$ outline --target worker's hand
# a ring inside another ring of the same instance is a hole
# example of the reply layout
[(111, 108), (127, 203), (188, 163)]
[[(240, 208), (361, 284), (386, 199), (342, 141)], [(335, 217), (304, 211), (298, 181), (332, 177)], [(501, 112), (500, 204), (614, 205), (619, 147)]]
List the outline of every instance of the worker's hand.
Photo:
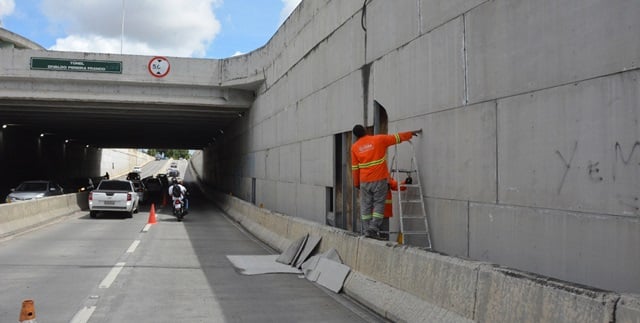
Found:
[(412, 131), (412, 136), (419, 136), (417, 135), (422, 133), (422, 129), (418, 129), (420, 130), (416, 130)]

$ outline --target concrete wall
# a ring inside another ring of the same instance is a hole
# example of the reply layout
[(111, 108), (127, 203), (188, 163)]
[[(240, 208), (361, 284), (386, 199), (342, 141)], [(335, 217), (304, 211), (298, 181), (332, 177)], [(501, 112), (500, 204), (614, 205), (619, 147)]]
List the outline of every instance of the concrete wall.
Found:
[(332, 186), (335, 172), (333, 138), (358, 123), (373, 124), (373, 99), (385, 105), (391, 132), (419, 128), (424, 129), (424, 137), (415, 140), (435, 251), (490, 262), (609, 290), (640, 293), (640, 159), (640, 37), (640, 3), (636, 0), (541, 0), (433, 0), (367, 1), (364, 9), (362, 1), (315, 0), (303, 2), (264, 47), (246, 55), (222, 60), (221, 84), (266, 77), (251, 110), (205, 152), (204, 180), (225, 191), (273, 210), (324, 224), (326, 213), (326, 188)]
[(125, 175), (132, 170), (134, 166), (142, 166), (151, 161), (155, 160), (155, 157), (151, 156), (136, 149), (112, 149), (102, 148), (101, 153), (102, 157), (100, 167), (100, 175), (104, 175), (107, 171), (109, 173), (111, 178), (123, 175)]
[(364, 238), (349, 232), (302, 219), (292, 217), (270, 211), (229, 195), (208, 191), (208, 196), (212, 197), (227, 214), (260, 239), (281, 252), (287, 249), (292, 242), (307, 234), (322, 237), (316, 253), (336, 249), (343, 263), (352, 268), (341, 291), (388, 319), (400, 322), (634, 322), (640, 321), (640, 295), (624, 295), (581, 286), (491, 264), (442, 255), (418, 248)]
[(88, 193), (82, 192), (49, 197), (28, 201), (5, 204), (0, 204), (0, 238), (13, 235), (38, 226), (44, 225), (62, 217), (84, 209), (88, 209)]

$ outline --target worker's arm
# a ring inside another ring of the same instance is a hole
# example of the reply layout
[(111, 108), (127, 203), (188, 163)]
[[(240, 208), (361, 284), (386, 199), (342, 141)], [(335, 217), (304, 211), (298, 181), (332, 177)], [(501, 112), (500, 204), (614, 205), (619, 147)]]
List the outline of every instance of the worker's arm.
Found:
[(394, 145), (395, 144), (397, 144), (401, 142), (410, 140), (413, 136), (417, 136), (418, 134), (422, 133), (422, 129), (418, 129), (420, 130), (415, 130), (404, 132), (400, 132), (396, 134), (392, 135), (395, 139)]

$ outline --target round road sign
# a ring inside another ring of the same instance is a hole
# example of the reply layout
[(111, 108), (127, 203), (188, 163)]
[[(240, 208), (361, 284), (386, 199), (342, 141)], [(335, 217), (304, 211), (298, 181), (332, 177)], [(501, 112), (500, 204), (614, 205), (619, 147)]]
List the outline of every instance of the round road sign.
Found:
[(170, 69), (170, 64), (168, 60), (164, 57), (156, 56), (151, 59), (148, 64), (148, 70), (152, 76), (160, 78), (165, 76), (169, 73)]

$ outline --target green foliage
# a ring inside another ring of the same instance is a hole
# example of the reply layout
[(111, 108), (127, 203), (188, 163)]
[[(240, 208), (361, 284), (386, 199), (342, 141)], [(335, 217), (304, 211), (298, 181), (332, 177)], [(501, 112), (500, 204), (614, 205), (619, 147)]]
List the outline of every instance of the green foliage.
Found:
[(176, 159), (183, 158), (187, 159), (190, 157), (189, 150), (185, 149), (148, 149), (147, 155), (148, 154), (152, 156), (156, 156), (156, 154), (162, 154), (166, 157)]

